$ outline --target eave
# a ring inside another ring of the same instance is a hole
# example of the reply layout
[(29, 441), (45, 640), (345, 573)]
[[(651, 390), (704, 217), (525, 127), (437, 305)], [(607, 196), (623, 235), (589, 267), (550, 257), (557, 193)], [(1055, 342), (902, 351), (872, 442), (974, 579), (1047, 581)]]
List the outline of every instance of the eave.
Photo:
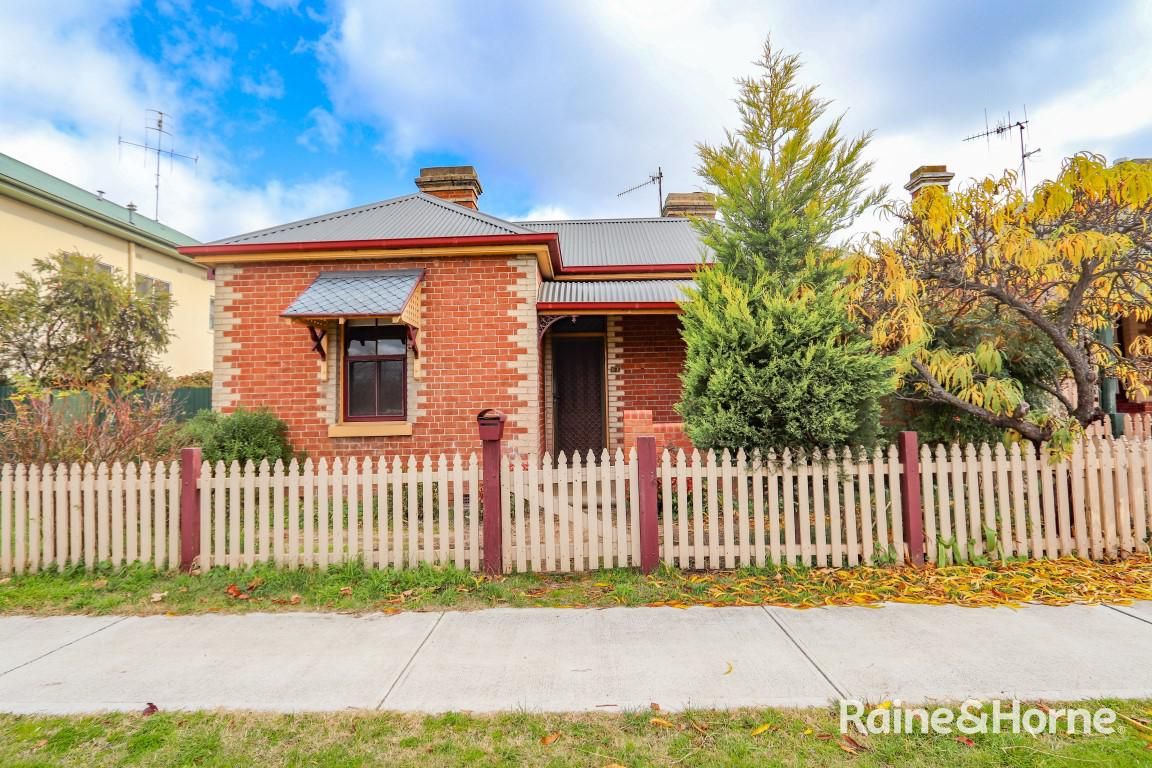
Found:
[(520, 234), (309, 242), (231, 244), (213, 244), (181, 247), (180, 252), (202, 264), (211, 265), (279, 261), (330, 261), (369, 258), (401, 258), (431, 256), (464, 256), (530, 254), (536, 257), (541, 273), (549, 279), (553, 276), (560, 261), (558, 238), (554, 233)]

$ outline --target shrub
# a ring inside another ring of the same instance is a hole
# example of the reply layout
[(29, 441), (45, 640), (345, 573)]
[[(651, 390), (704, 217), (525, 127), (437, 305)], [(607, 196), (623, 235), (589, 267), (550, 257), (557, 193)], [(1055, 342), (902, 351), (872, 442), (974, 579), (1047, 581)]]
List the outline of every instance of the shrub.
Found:
[(199, 371), (174, 377), (173, 382), (176, 387), (212, 387), (212, 371)]
[(229, 414), (222, 414), (207, 410), (200, 412), (184, 426), (182, 433), (186, 440), (201, 447), (204, 459), (213, 462), (222, 461), (226, 463), (267, 460), (273, 462), (279, 459), (287, 461), (292, 458), (293, 452), (287, 437), (287, 425), (268, 409), (246, 410), (241, 408)]
[(26, 464), (163, 460), (175, 458), (180, 444), (180, 427), (172, 418), (171, 392), (165, 390), (116, 392), (108, 384), (93, 384), (66, 390), (47, 391), (23, 384), (11, 400), (11, 415), (0, 421), (0, 463), (22, 463)]

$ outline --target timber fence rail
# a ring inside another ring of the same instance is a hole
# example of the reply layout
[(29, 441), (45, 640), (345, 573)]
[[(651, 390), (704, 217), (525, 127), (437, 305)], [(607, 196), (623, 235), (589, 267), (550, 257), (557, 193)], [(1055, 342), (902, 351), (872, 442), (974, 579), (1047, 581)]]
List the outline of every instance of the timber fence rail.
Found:
[[(323, 568), (353, 560), (374, 568), (442, 565), (487, 572), (566, 572), (636, 566), (649, 572), (660, 563), (695, 570), (776, 564), (828, 568), (931, 562), (943, 564), (1074, 555), (1100, 561), (1148, 551), (1152, 517), (1152, 439), (1085, 439), (1068, 458), (1054, 463), (1028, 446), (918, 446), (914, 434), (905, 432), (899, 445), (873, 450), (770, 454), (658, 451), (649, 436), (627, 451), (550, 456), (486, 452), (491, 468), (477, 454), (365, 458), (226, 465), (201, 462), (198, 449), (185, 449), (181, 462), (151, 464), (0, 466), (0, 574), (139, 563), (160, 567), (243, 568), (266, 562), (287, 568)], [(485, 517), (484, 499), (500, 511)]]

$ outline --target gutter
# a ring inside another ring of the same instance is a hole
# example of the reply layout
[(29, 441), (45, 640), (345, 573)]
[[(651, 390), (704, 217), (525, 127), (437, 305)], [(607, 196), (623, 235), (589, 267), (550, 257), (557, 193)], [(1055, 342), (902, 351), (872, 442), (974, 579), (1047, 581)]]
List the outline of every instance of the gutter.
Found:
[(201, 258), (210, 263), (227, 263), (225, 256), (239, 256), (238, 261), (252, 261), (261, 254), (273, 254), (371, 250), (396, 250), (430, 248), (481, 248), (485, 246), (544, 246), (547, 250), (547, 259), (540, 258), (541, 271), (551, 278), (560, 267), (559, 241), (557, 233), (510, 233), (505, 235), (488, 235), (331, 241), (313, 242), (214, 244), (182, 246), (178, 250), (183, 256)]

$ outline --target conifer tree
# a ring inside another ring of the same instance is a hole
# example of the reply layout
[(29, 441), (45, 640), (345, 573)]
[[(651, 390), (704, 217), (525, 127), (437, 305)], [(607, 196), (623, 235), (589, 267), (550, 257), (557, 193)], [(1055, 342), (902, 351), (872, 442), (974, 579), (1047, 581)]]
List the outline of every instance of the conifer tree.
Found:
[(680, 410), (690, 437), (700, 447), (737, 448), (825, 447), (869, 442), (878, 432), (879, 399), (893, 388), (892, 363), (877, 355), (851, 318), (844, 282), (848, 262), (843, 251), (829, 244), (831, 237), (884, 197), (885, 190), (865, 190), (871, 163), (862, 159), (871, 136), (842, 137), (840, 117), (818, 127), (830, 103), (817, 98), (815, 87), (798, 84), (799, 57), (775, 51), (767, 41), (757, 77), (738, 80), (741, 124), (720, 146), (699, 145), (700, 174), (718, 189), (719, 220), (696, 222), (715, 259), (712, 267), (702, 270), (682, 314), (687, 351)]

